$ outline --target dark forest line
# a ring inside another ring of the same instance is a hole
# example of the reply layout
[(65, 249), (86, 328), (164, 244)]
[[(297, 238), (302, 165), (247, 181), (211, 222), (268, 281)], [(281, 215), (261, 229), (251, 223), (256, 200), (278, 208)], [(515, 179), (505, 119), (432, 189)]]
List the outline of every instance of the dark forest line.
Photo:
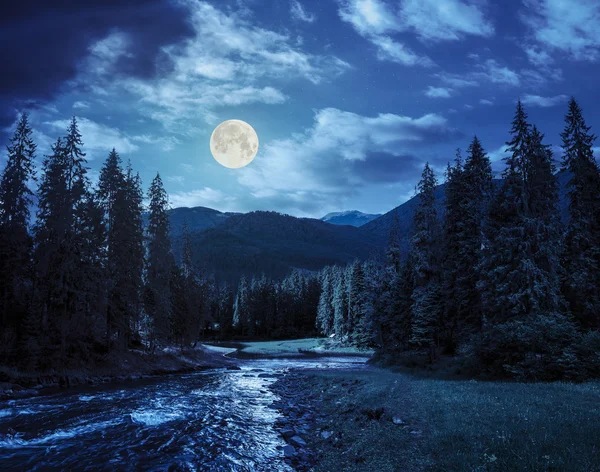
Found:
[[(594, 138), (578, 104), (572, 99), (564, 121), (562, 170), (570, 176), (568, 184), (569, 219), (561, 222), (558, 179), (553, 156), (540, 131), (530, 123), (519, 101), (513, 122), (502, 183), (493, 185), (490, 160), (476, 136), (462, 159), (459, 151), (445, 173), (443, 212), (436, 203), (437, 178), (426, 163), (418, 189), (408, 248), (397, 218), (390, 231), (385, 258), (372, 257), (346, 264), (330, 265), (321, 270), (296, 270), (276, 280), (258, 273), (227, 284), (204, 269), (198, 253), (211, 253), (202, 243), (210, 244), (210, 238), (195, 239), (186, 222), (175, 246), (170, 238), (168, 197), (158, 173), (146, 193), (150, 203), (145, 209), (141, 178), (112, 151), (104, 163), (97, 187), (88, 180), (83, 140), (75, 118), (44, 159), (38, 182), (34, 166), (36, 151), (27, 114), (22, 114), (8, 148), (8, 160), (0, 181), (0, 363), (29, 371), (44, 371), (86, 363), (133, 348), (153, 352), (171, 344), (189, 348), (202, 340), (239, 338), (272, 339), (325, 335), (344, 343), (375, 347), (382, 362), (409, 365), (435, 364), (444, 356), (455, 356), (467, 372), (522, 379), (585, 379), (600, 374), (600, 173), (592, 151)], [(35, 218), (30, 214), (34, 195), (37, 201)]]

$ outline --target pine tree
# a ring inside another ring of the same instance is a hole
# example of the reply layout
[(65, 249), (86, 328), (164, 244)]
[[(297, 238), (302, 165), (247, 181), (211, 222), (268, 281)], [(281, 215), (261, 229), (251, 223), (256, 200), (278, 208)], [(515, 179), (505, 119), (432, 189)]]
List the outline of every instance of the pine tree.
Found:
[(31, 262), (32, 240), (28, 229), (29, 225), (31, 198), (33, 194), (27, 183), (36, 179), (34, 165), (36, 146), (33, 141), (27, 113), (23, 113), (18, 122), (13, 136), (7, 149), (8, 159), (0, 178), (0, 331), (4, 333), (3, 341), (6, 351), (15, 348), (10, 342), (9, 330), (23, 339), (31, 335), (24, 328), (25, 318), (29, 316), (28, 307), (31, 291)]
[(565, 118), (565, 128), (561, 135), (564, 155), (562, 165), (564, 170), (569, 172), (571, 177), (568, 183), (568, 189), (570, 219), (565, 238), (564, 263), (566, 276), (563, 283), (564, 291), (572, 312), (584, 328), (600, 329), (600, 172), (594, 156), (592, 147), (596, 137), (590, 132), (591, 127), (586, 125), (581, 109), (573, 97), (569, 102), (568, 112)]
[(363, 317), (366, 316), (366, 306), (365, 293), (366, 289), (362, 265), (357, 259), (348, 267), (348, 320), (347, 324), (348, 328), (348, 339), (351, 344), (357, 344), (357, 337)]
[(560, 261), (561, 241), (562, 226), (560, 220), (558, 208), (559, 196), (558, 190), (559, 186), (555, 171), (551, 146), (543, 144), (543, 136), (534, 125), (528, 140), (529, 150), (525, 176), (528, 205), (525, 221), (525, 232), (524, 239), (527, 246), (528, 256), (532, 262), (528, 267), (529, 271), (531, 307), (530, 312), (535, 313), (557, 313), (564, 310), (565, 306), (560, 291), (560, 277), (563, 272)]
[(443, 292), (445, 300), (444, 307), (444, 319), (445, 335), (448, 351), (454, 351), (457, 342), (458, 318), (459, 308), (463, 299), (462, 294), (457, 290), (458, 282), (462, 267), (461, 255), (463, 227), (462, 223), (463, 215), (462, 210), (466, 192), (462, 157), (459, 149), (457, 149), (454, 165), (448, 164), (446, 172), (445, 199), (445, 215), (443, 231), (444, 235), (443, 256), (442, 266), (443, 270)]
[(170, 299), (170, 278), (174, 264), (169, 235), (168, 198), (159, 174), (157, 173), (151, 184), (148, 194), (149, 200), (149, 214), (147, 231), (148, 235), (148, 254), (146, 274), (148, 294), (146, 308), (152, 319), (153, 325), (152, 342), (168, 340), (171, 328)]
[(333, 267), (327, 266), (322, 270), (320, 275), (321, 293), (319, 300), (316, 322), (316, 326), (320, 333), (329, 336), (333, 331), (333, 322), (334, 318), (333, 303)]
[(250, 316), (249, 310), (250, 298), (250, 287), (246, 277), (242, 276), (239, 283), (234, 304), (233, 323), (233, 327), (237, 329), (242, 335), (246, 335), (248, 332), (248, 324)]
[(123, 226), (127, 224), (124, 220), (127, 216), (124, 211), (126, 206), (125, 178), (122, 167), (120, 157), (114, 148), (109, 154), (100, 173), (99, 182), (99, 197), (102, 203), (107, 231), (107, 275), (106, 286), (108, 299), (107, 303), (106, 324), (106, 340), (107, 350), (111, 347), (112, 332), (117, 332), (121, 341), (125, 339), (129, 327), (127, 317), (129, 312), (126, 300), (128, 295), (124, 290), (122, 275), (126, 259), (129, 255), (124, 244), (128, 236)]
[(458, 238), (456, 277), (455, 285), (457, 304), (458, 329), (468, 332), (478, 331), (481, 327), (481, 315), (480, 296), (476, 286), (480, 274), (475, 269), (481, 260), (482, 232), (482, 225), (492, 191), (491, 183), (492, 179), (491, 163), (479, 139), (475, 136), (467, 150), (467, 156), (462, 174), (459, 177), (458, 187), (462, 195), (459, 206), (460, 216)]
[(441, 307), (438, 302), (440, 290), (440, 229), (438, 224), (434, 192), (437, 182), (433, 171), (426, 162), (418, 187), (419, 203), (414, 215), (414, 224), (415, 232), (411, 240), (411, 249), (414, 259), (415, 287), (413, 291), (412, 321), (410, 342), (418, 348), (423, 348), (428, 350), (431, 362), (437, 357), (437, 348), (439, 329), (439, 323), (441, 316)]
[(526, 251), (525, 234), (525, 217), (528, 205), (526, 201), (526, 178), (525, 169), (528, 164), (530, 126), (527, 122), (527, 116), (519, 100), (511, 128), (512, 140), (507, 143), (510, 155), (504, 159), (507, 165), (503, 174), (504, 180), (502, 187), (492, 200), (484, 231), (482, 258), (477, 270), (482, 274), (477, 286), (482, 292), (482, 311), (486, 319), (500, 323), (529, 312), (529, 294), (530, 282), (527, 278), (528, 269), (531, 265), (531, 261)]
[(348, 290), (346, 270), (338, 267), (334, 267), (334, 282), (333, 296), (334, 326), (333, 326), (336, 339), (340, 341), (344, 341), (347, 340), (348, 330)]

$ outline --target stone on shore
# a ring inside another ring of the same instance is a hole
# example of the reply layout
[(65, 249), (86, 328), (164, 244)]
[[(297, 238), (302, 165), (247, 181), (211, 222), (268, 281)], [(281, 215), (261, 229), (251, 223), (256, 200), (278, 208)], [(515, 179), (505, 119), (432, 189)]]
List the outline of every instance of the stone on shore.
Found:
[(296, 453), (295, 448), (291, 445), (288, 444), (283, 447), (284, 456), (290, 458), (294, 457), (295, 453)]
[(296, 436), (291, 437), (289, 441), (292, 445), (299, 447), (305, 447), (308, 445), (307, 444), (301, 437), (296, 435)]

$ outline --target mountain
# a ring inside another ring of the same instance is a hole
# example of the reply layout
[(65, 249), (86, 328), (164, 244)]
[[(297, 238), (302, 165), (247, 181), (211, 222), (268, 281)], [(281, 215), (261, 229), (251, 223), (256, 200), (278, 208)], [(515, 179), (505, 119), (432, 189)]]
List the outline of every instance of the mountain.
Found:
[[(170, 233), (173, 238), (181, 237), (184, 220), (186, 220), (189, 228), (191, 232), (196, 232), (217, 226), (233, 215), (237, 215), (240, 213), (224, 212), (204, 207), (195, 207), (191, 208), (185, 207), (180, 207), (169, 210)], [(148, 214), (144, 214), (144, 224), (146, 226)]]
[[(251, 276), (263, 273), (268, 276), (278, 278), (285, 276), (294, 268), (315, 271), (327, 265), (346, 264), (357, 258), (364, 259), (382, 254), (386, 239), (361, 232), (358, 228), (350, 226), (337, 226), (315, 219), (295, 217), (274, 212), (257, 211), (245, 214), (231, 215), (218, 225), (192, 233), (192, 243), (195, 262), (205, 274), (215, 273), (216, 279), (236, 283), (241, 275)], [(178, 260), (181, 252), (181, 238), (177, 236), (174, 240), (174, 253)]]
[(330, 213), (321, 218), (321, 220), (334, 225), (347, 225), (359, 227), (381, 216), (380, 214), (367, 214), (354, 210), (353, 211), (349, 211)]

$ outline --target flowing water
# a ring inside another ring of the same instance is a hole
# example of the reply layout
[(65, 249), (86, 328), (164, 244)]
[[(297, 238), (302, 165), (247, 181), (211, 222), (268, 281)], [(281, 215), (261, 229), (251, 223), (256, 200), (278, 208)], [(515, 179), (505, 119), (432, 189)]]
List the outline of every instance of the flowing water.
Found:
[(0, 471), (88, 470), (127, 471), (149, 470), (180, 471), (285, 471), (293, 470), (283, 461), (282, 447), (286, 445), (272, 426), (280, 414), (269, 406), (279, 398), (268, 387), (282, 373), (291, 368), (341, 369), (362, 367), (366, 359), (337, 357), (310, 359), (251, 360), (241, 362), (239, 372), (219, 369), (186, 375), (67, 391), (56, 394), (0, 402)]

